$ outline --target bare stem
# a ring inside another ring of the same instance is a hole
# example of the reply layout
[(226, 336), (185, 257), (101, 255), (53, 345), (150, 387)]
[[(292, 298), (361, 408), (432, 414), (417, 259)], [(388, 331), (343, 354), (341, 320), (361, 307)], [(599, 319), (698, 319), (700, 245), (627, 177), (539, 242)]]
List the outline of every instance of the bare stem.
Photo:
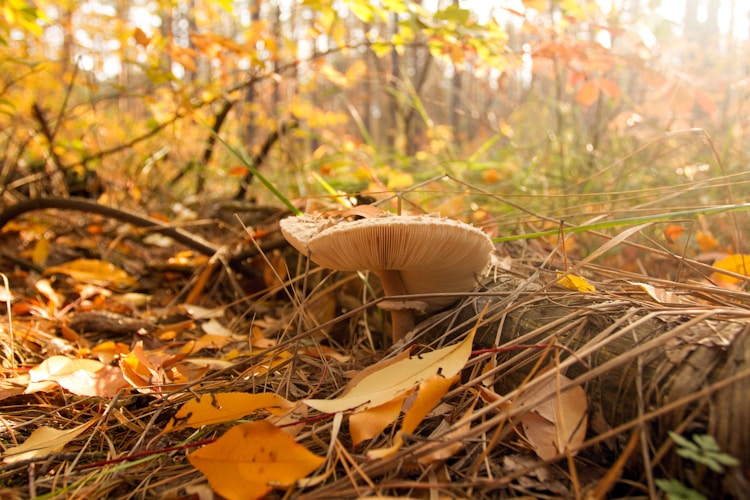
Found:
[[(415, 315), (413, 309), (405, 308), (401, 309), (395, 309), (391, 310), (392, 329), (392, 338), (394, 344), (403, 338), (415, 325)], [(407, 295), (408, 291), (405, 288), (400, 271), (392, 270), (382, 270), (377, 273), (380, 278), (386, 297), (401, 295)]]

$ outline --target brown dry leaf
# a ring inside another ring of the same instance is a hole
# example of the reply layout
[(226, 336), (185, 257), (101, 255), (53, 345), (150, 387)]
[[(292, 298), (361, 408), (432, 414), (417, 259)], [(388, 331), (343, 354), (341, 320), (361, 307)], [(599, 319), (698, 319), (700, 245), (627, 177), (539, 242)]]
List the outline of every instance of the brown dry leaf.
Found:
[(253, 325), (251, 331), (251, 346), (255, 348), (262, 349), (266, 349), (272, 347), (276, 345), (276, 341), (265, 337), (262, 329), (256, 325)]
[(92, 419), (88, 422), (71, 429), (65, 430), (60, 430), (49, 427), (42, 427), (38, 428), (19, 446), (8, 448), (3, 455), (3, 463), (11, 463), (36, 458), (44, 457), (52, 453), (61, 451), (68, 443), (76, 438), (97, 421)]
[[(735, 254), (724, 258), (718, 261), (714, 262), (713, 267), (746, 276), (750, 276), (750, 254)], [(718, 272), (714, 272), (711, 277), (715, 281), (735, 284), (741, 281), (740, 279)]]
[(691, 303), (691, 301), (664, 288), (656, 287), (645, 283), (635, 282), (630, 283), (639, 287), (653, 299), (660, 303), (669, 304), (674, 304)]
[(132, 287), (137, 285), (137, 281), (131, 276), (123, 270), (118, 268), (113, 264), (109, 262), (95, 259), (77, 259), (55, 266), (48, 267), (44, 272), (45, 275), (58, 273), (67, 275), (80, 282), (123, 289)]
[(291, 486), (298, 480), (306, 476), (324, 463), (325, 458), (315, 455), (298, 443), (290, 436), (267, 421), (257, 421), (236, 425), (216, 441), (188, 455), (189, 462), (205, 475), (215, 492), (230, 500), (238, 499), (251, 500), (262, 497), (274, 488), (283, 488)]
[[(445, 433), (445, 428), (450, 426), (444, 419), (428, 439), (432, 441), (438, 441), (446, 443), (441, 447), (428, 454), (420, 456), (417, 460), (420, 464), (429, 464), (446, 460), (459, 451), (465, 445), (460, 439), (452, 442), (448, 443), (455, 436), (465, 436), (472, 424), (468, 422), (457, 426)], [(476, 402), (476, 400), (468, 410), (469, 415), (473, 412)], [(462, 416), (462, 421), (466, 418)]]
[(401, 429), (397, 432), (392, 446), (368, 451), (367, 455), (368, 459), (386, 458), (396, 453), (400, 449), (403, 444), (403, 433), (411, 434), (434, 407), (447, 392), (451, 385), (459, 379), (457, 374), (452, 377), (447, 379), (440, 375), (434, 375), (426, 379), (420, 383), (416, 398), (405, 414)]
[(309, 399), (302, 401), (312, 408), (324, 413), (333, 413), (345, 411), (362, 411), (385, 403), (411, 390), (423, 381), (434, 375), (439, 374), (446, 378), (452, 378), (464, 367), (471, 353), (474, 330), (463, 341), (428, 353), (412, 356), (406, 351), (396, 358), (375, 364), (349, 382), (342, 395), (337, 398), (329, 400)]
[(263, 409), (275, 415), (283, 414), (294, 407), (293, 403), (276, 394), (270, 393), (263, 393), (253, 394), (241, 392), (203, 394), (199, 399), (194, 399), (184, 404), (176, 413), (164, 430), (168, 432), (185, 428), (196, 428), (206, 425), (227, 422), (239, 419)]
[(526, 437), (531, 444), (536, 454), (543, 460), (550, 460), (569, 449), (576, 449), (584, 442), (587, 426), (587, 400), (585, 392), (580, 386), (574, 386), (558, 394), (555, 386), (558, 382), (563, 385), (571, 380), (559, 374), (559, 381), (551, 381), (552, 386), (542, 387), (523, 393), (521, 401), (539, 397), (545, 394), (552, 395), (523, 415), (521, 421)]
[(352, 440), (352, 446), (356, 446), (363, 441), (370, 439), (380, 434), (385, 428), (396, 420), (400, 414), (403, 403), (407, 396), (411, 395), (410, 391), (381, 405), (350, 415), (349, 420), (349, 427)]
[(71, 359), (60, 355), (56, 355), (49, 358), (37, 366), (29, 370), (30, 382), (25, 392), (30, 393), (46, 390), (48, 385), (43, 382), (55, 382), (65, 389), (74, 394), (85, 396), (113, 397), (122, 389), (129, 386), (123, 376), (121, 370), (117, 367), (106, 365), (97, 360), (85, 359)]
[(213, 334), (205, 334), (194, 341), (192, 353), (196, 353), (206, 348), (212, 348), (217, 349), (222, 347), (229, 343), (232, 339), (225, 336)]
[(288, 351), (282, 351), (280, 352), (272, 352), (267, 354), (261, 362), (251, 368), (252, 372), (252, 376), (257, 377), (265, 374), (269, 371), (284, 363), (288, 360), (293, 357), (293, 354)]
[(269, 255), (266, 255), (267, 260), (264, 265), (262, 271), (263, 280), (267, 288), (273, 288), (280, 285), (288, 278), (289, 274), (284, 255), (277, 249), (274, 249)]
[(332, 359), (341, 363), (345, 363), (351, 359), (351, 356), (342, 354), (328, 346), (318, 345), (306, 347), (300, 351), (306, 355), (316, 358), (321, 358)]

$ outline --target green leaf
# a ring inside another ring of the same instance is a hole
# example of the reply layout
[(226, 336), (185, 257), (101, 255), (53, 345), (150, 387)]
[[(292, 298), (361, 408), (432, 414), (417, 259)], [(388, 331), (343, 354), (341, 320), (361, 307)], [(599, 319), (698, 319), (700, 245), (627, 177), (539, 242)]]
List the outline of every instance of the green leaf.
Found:
[(694, 435), (693, 439), (698, 446), (704, 451), (721, 451), (716, 441), (713, 436), (706, 434), (701, 435)]
[(656, 479), (655, 482), (660, 489), (666, 493), (666, 498), (669, 500), (707, 500), (705, 496), (698, 492), (687, 487), (680, 482), (674, 479)]
[(699, 448), (696, 444), (684, 437), (672, 431), (669, 431), (669, 435), (672, 440), (682, 449), (677, 451), (680, 453), (680, 451), (687, 450), (694, 452), (699, 452)]

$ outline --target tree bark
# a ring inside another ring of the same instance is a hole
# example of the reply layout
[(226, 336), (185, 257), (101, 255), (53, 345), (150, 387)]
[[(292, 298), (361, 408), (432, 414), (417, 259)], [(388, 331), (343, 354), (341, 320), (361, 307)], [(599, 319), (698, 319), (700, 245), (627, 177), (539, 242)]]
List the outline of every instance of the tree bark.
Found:
[[(498, 355), (497, 363), (508, 367), (496, 380), (496, 390), (502, 394), (509, 394), (527, 377), (542, 356), (548, 356), (538, 366), (555, 363), (555, 351), (559, 352), (564, 374), (586, 389), (589, 405), (590, 437), (624, 425), (623, 430), (639, 427), (638, 420), (647, 421), (654, 460), (658, 461), (657, 449), (669, 442), (667, 432), (671, 430), (681, 434), (712, 434), (722, 450), (740, 460), (747, 471), (750, 464), (750, 310), (739, 300), (737, 306), (715, 306), (696, 300), (691, 303), (659, 304), (637, 286), (626, 287), (625, 293), (581, 293), (506, 277), (489, 284), (486, 293), (465, 300), (455, 312), (417, 326), (416, 335), (430, 322), (429, 331), (446, 332), (435, 321), (450, 322), (444, 342), (476, 325), (481, 313), (485, 310), (474, 340), (475, 349), (522, 345), (528, 348), (511, 348)], [(679, 467), (680, 458), (671, 454), (662, 460), (662, 466)], [(545, 350), (541, 347), (554, 343), (565, 348)]]

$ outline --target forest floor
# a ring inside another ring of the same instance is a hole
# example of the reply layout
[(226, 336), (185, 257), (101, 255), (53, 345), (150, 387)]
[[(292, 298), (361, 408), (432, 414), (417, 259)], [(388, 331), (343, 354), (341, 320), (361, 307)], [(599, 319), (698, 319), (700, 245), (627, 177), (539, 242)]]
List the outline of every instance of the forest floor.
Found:
[(457, 297), (455, 306), (423, 320), (405, 342), (390, 346), (388, 316), (378, 307), (379, 283), (370, 275), (312, 269), (278, 234), (279, 210), (254, 208), (242, 214), (246, 227), (217, 213), (179, 227), (200, 242), (216, 242), (201, 251), (146, 228), (101, 215), (58, 210), (37, 211), (9, 220), (0, 234), (0, 266), (5, 276), (0, 344), (3, 376), (0, 382), (1, 498), (225, 498), (348, 498), (371, 497), (448, 498), (647, 498), (669, 493), (687, 498), (747, 495), (750, 470), (750, 308), (750, 296), (739, 287), (720, 287), (693, 279), (678, 281), (585, 263), (567, 283), (550, 258), (559, 252), (531, 240), (499, 245), (493, 266), (476, 292)]

